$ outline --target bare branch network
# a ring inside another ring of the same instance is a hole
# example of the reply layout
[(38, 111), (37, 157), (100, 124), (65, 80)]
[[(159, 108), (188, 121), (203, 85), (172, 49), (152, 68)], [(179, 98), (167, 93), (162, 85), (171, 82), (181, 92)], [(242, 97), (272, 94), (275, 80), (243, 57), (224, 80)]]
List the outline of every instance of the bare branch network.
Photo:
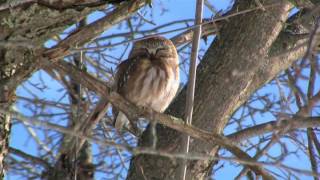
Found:
[[(188, 5), (182, 2), (138, 0), (134, 1), (70, 0), (26, 0), (22, 1), (6, 1), (0, 3), (0, 15), (2, 22), (0, 29), (0, 148), (0, 172), (9, 178), (38, 179), (210, 179), (230, 178), (240, 179), (245, 177), (249, 179), (288, 179), (319, 178), (320, 144), (319, 140), (320, 112), (320, 62), (318, 56), (319, 46), (320, 0), (291, 1), (285, 0), (240, 0), (221, 2), (204, 0), (203, 18), (200, 9), (194, 11), (196, 0)], [(116, 67), (127, 58), (133, 44), (151, 36), (163, 36), (171, 40), (178, 51), (181, 80), (179, 92), (165, 113), (156, 112), (149, 107), (138, 107), (113, 90)], [(136, 123), (141, 134), (126, 129), (121, 133), (114, 128), (114, 115), (112, 109), (119, 110)], [(188, 83), (195, 92), (187, 91)], [(185, 109), (188, 97), (189, 106)], [(196, 13), (198, 18), (192, 19)], [(186, 8), (183, 13), (180, 8)], [(189, 135), (189, 141), (184, 140)]]

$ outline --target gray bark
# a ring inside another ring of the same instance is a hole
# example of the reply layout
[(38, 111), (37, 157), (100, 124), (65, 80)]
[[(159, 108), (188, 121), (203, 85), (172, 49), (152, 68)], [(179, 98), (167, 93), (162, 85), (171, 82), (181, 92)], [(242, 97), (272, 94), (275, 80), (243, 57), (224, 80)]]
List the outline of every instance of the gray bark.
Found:
[[(15, 90), (24, 80), (31, 76), (36, 69), (37, 71), (39, 51), (47, 40), (60, 33), (70, 25), (78, 21), (97, 8), (95, 7), (85, 9), (72, 6), (72, 9), (66, 4), (60, 3), (59, 8), (53, 8), (55, 4), (47, 4), (27, 3), (12, 1), (0, 1), (0, 4), (0, 80), (0, 104), (2, 107), (9, 108), (13, 103), (15, 99)], [(8, 147), (10, 131), (10, 123), (11, 119), (10, 115), (4, 114), (0, 114), (0, 177), (4, 178), (5, 168), (4, 159), (8, 152)]]
[[(278, 36), (281, 31), (286, 20), (290, 9), (292, 7), (288, 1), (274, 1), (270, 0), (263, 3), (265, 4), (278, 3), (277, 5), (263, 12), (261, 10), (230, 18), (228, 23), (223, 26), (218, 37), (210, 46), (197, 69), (198, 74), (197, 78), (194, 110), (193, 119), (193, 125), (214, 133), (221, 133), (232, 114), (259, 86), (252, 86), (256, 72), (262, 68), (273, 68), (271, 67), (266, 67), (266, 59), (271, 46)], [(177, 161), (166, 158), (147, 155), (139, 155), (133, 158), (130, 168), (128, 179), (176, 179), (176, 169), (178, 166)], [(173, 130), (159, 125), (157, 129), (158, 141), (158, 146), (157, 148), (173, 152), (181, 150), (181, 134)], [(205, 179), (208, 171), (213, 163), (210, 161), (195, 161), (189, 162), (187, 179)], [(176, 101), (168, 108), (167, 113), (179, 117), (183, 117), (186, 91), (183, 90)], [(191, 145), (190, 152), (208, 153), (215, 155), (217, 149), (210, 144), (198, 141), (194, 141)], [(247, 9), (255, 5), (255, 1), (245, 0), (238, 0), (230, 13)], [(141, 145), (148, 146), (148, 131), (140, 141)]]
[[(233, 112), (259, 87), (270, 80), (281, 70), (286, 68), (305, 52), (305, 46), (284, 57), (276, 56), (289, 48), (296, 47), (299, 43), (307, 41), (304, 37), (299, 39), (281, 31), (287, 18), (290, 7), (289, 1), (281, 0), (265, 0), (265, 4), (278, 3), (272, 8), (268, 8), (265, 12), (261, 10), (230, 18), (220, 31), (219, 37), (212, 43), (198, 68), (194, 113), (194, 125), (214, 133), (221, 133)], [(37, 60), (43, 51), (42, 47), (44, 42), (53, 36), (61, 32), (69, 25), (76, 22), (97, 8), (82, 8), (79, 4), (72, 6), (78, 1), (68, 1), (62, 3), (58, 0), (42, 4), (30, 3), (22, 4), (10, 10), (3, 8), (10, 1), (0, 2), (0, 17), (1, 21), (0, 36), (0, 104), (9, 107), (14, 100), (14, 94), (16, 87), (31, 75), (37, 68)], [(129, 172), (128, 179), (175, 179), (178, 162), (172, 159), (147, 155), (140, 155), (133, 158)], [(157, 126), (158, 138), (158, 148), (167, 151), (176, 152), (180, 151), (181, 134), (169, 128), (162, 126)], [(4, 175), (3, 160), (7, 153), (9, 133), (10, 115), (0, 115), (0, 177)], [(194, 161), (189, 163), (187, 176), (191, 179), (204, 179), (209, 171), (213, 161)], [(184, 89), (166, 113), (179, 117), (183, 117), (186, 91)], [(191, 146), (191, 152), (210, 153), (214, 155), (217, 151), (217, 147), (198, 141), (194, 141)], [(238, 0), (230, 12), (247, 9), (255, 6), (254, 0)], [(142, 146), (148, 146), (150, 141), (147, 130), (139, 143)], [(67, 44), (64, 48), (68, 49)]]

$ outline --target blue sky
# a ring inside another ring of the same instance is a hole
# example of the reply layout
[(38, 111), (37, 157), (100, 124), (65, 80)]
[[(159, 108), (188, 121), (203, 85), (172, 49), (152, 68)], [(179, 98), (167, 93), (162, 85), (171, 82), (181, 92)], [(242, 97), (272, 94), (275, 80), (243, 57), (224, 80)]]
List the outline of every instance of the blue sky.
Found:
[[(148, 19), (153, 19), (156, 26), (177, 20), (186, 19), (194, 19), (195, 1), (193, 0), (166, 0), (164, 1), (156, 0), (151, 10), (152, 14), (145, 17)], [(65, 92), (60, 84), (44, 72), (43, 71), (39, 71), (32, 76), (29, 81), (24, 83), (24, 86), (32, 90), (38, 98), (55, 101), (56, 101), (60, 98), (62, 103), (68, 103), (68, 99), (63, 96)], [(12, 132), (10, 142), (11, 146), (25, 151), (33, 155), (37, 156), (38, 146), (34, 139), (31, 138), (24, 125), (18, 124), (14, 124), (12, 127)], [(224, 167), (216, 173), (215, 178), (218, 179), (232, 179), (242, 169), (233, 167), (229, 162), (224, 162)], [(309, 168), (310, 166), (307, 159), (301, 155), (301, 159), (295, 158), (287, 159), (286, 162), (300, 168)], [(258, 94), (269, 94), (275, 98), (280, 98), (275, 91), (275, 86), (267, 85), (263, 89), (259, 90)], [(230, 0), (226, 1), (212, 1), (218, 10), (226, 10), (230, 4)], [(256, 114), (262, 120), (258, 122), (262, 124), (266, 120), (274, 120), (275, 118), (269, 113)], [(17, 96), (31, 97), (32, 95), (22, 86), (17, 89)], [(100, 12), (96, 12), (89, 16), (88, 22), (91, 22), (102, 17), (105, 14)], [(31, 87), (29, 82), (36, 83), (40, 83), (37, 85), (41, 86), (45, 84), (49, 88), (44, 91)], [(18, 103), (15, 107), (26, 115), (31, 115), (31, 112), (22, 105)], [(117, 49), (112, 51), (113, 55), (119, 57), (124, 47), (123, 45), (116, 47)], [(110, 35), (116, 33), (119, 31), (118, 27), (114, 27), (105, 32), (104, 35)], [(226, 135), (235, 131), (236, 126), (230, 125), (224, 130)], [(212, 17), (212, 12), (210, 12), (208, 8), (204, 8), (204, 18), (208, 18)], [(213, 38), (211, 37), (206, 45), (204, 41), (201, 41), (201, 47), (206, 48), (211, 42)], [(41, 141), (45, 139), (45, 137), (38, 128), (34, 130), (39, 133)], [(19, 178), (10, 173), (6, 179), (14, 180)], [(169, 28), (163, 29), (161, 31), (165, 31), (181, 27), (181, 25), (176, 25)], [(272, 150), (273, 154), (275, 155), (279, 153), (280, 149), (275, 146)], [(49, 41), (45, 44), (48, 48), (54, 45), (54, 41)], [(144, 29), (149, 29), (155, 26), (148, 24), (142, 27)], [(169, 12), (162, 14), (162, 10), (160, 10), (163, 5)], [(180, 32), (174, 32), (174, 33), (164, 35), (169, 38)], [(102, 175), (96, 175), (96, 179), (101, 179)], [(259, 102), (255, 102), (257, 107), (262, 106)], [(74, 26), (66, 30), (67, 33), (74, 28)], [(97, 153), (97, 149), (94, 144), (94, 153)], [(248, 125), (252, 125), (250, 120), (248, 120)], [(310, 177), (303, 177), (303, 179), (310, 179)], [(186, 76), (181, 80), (186, 81)], [(120, 38), (116, 40), (118, 41), (124, 40)], [(52, 108), (52, 111), (56, 112), (58, 111)], [(235, 114), (241, 113), (241, 109)], [(62, 125), (63, 125), (63, 122), (58, 122)], [(287, 142), (290, 147), (290, 142)], [(63, 39), (66, 36), (62, 36)], [(113, 41), (114, 44), (117, 41)], [(305, 82), (301, 82), (303, 85)], [(60, 139), (56, 139), (57, 142)]]

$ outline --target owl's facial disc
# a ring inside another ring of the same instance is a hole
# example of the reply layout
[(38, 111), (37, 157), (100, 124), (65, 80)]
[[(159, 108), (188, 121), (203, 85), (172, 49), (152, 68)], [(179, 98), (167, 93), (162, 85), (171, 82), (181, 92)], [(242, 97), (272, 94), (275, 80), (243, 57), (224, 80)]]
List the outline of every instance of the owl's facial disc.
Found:
[(171, 41), (166, 39), (162, 37), (150, 37), (150, 38), (135, 42), (133, 45), (133, 49), (130, 54), (129, 57), (135, 57), (139, 56), (148, 58), (151, 60), (157, 60), (155, 61), (162, 60), (169, 61), (173, 58), (175, 60), (177, 55), (176, 50), (174, 46)]
[(166, 52), (167, 54), (168, 49), (163, 47), (159, 47), (155, 48), (146, 48), (147, 53), (150, 58), (154, 58), (154, 59), (158, 58), (163, 57)]

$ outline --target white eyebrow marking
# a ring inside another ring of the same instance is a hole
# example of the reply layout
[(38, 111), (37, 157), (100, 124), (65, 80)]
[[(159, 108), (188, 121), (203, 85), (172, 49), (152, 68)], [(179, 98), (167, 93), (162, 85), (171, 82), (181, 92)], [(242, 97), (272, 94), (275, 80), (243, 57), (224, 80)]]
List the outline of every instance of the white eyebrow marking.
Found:
[(148, 52), (151, 54), (155, 55), (157, 50), (156, 48), (148, 48)]

